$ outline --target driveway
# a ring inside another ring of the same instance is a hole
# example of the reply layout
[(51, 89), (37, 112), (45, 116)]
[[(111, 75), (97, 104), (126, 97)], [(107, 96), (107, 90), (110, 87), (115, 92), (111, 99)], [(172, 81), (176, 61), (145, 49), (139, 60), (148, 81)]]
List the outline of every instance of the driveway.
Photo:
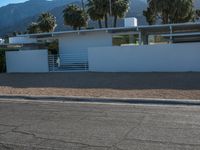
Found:
[(30, 102), (11, 102), (4, 100), (6, 101), (0, 101), (0, 149), (3, 150), (200, 150), (200, 107), (162, 106), (128, 105), (81, 104), (69, 103), (52, 103)]
[(148, 98), (166, 98), (175, 99), (173, 98), (182, 99), (200, 99), (200, 73), (48, 73), (46, 74), (0, 74), (0, 94), (7, 94), (36, 95), (73, 96), (100, 97), (107, 97)]

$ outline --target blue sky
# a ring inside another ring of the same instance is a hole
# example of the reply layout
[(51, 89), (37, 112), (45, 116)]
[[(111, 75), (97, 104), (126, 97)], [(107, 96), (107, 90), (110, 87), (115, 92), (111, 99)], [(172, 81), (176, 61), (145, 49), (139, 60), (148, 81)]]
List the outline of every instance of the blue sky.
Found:
[(11, 3), (17, 3), (26, 1), (28, 0), (0, 0), (0, 7), (3, 6), (4, 6)]

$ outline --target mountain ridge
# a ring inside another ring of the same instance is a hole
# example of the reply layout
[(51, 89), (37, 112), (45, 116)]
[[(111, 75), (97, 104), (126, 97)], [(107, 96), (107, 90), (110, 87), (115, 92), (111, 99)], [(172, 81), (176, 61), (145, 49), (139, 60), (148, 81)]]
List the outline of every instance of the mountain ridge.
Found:
[[(32, 22), (36, 21), (38, 16), (43, 12), (47, 11), (51, 13), (56, 16), (58, 25), (55, 31), (71, 30), (71, 28), (67, 26), (65, 26), (63, 21), (62, 12), (67, 4), (74, 3), (81, 5), (80, 0), (66, 0), (54, 0), (50, 1), (46, 0), (30, 0), (23, 3), (14, 4), (10, 4), (6, 6), (0, 7), (0, 36), (6, 35), (7, 33), (11, 34), (15, 31), (20, 32), (24, 32), (29, 24)], [(146, 0), (131, 0), (131, 3), (129, 13), (128, 11), (127, 17), (136, 17), (138, 20), (139, 25), (143, 25), (146, 24), (145, 18), (143, 15), (143, 10), (145, 10), (147, 6)], [(89, 22), (90, 27), (98, 27), (98, 23), (91, 21)], [(194, 5), (200, 9), (200, 0), (196, 0)], [(120, 20), (119, 19), (118, 26), (122, 26), (122, 20)]]
[[(81, 4), (80, 1), (76, 0), (68, 0), (66, 3), (66, 0), (55, 0), (51, 1), (43, 0), (29, 0), (29, 1), (22, 3), (14, 4), (10, 4), (6, 6), (0, 7), (0, 19), (1, 17), (0, 26), (0, 36), (13, 33), (15, 31), (20, 32), (24, 32), (29, 24), (32, 22), (36, 21), (37, 17), (43, 12), (47, 11), (52, 13), (52, 14), (56, 16), (58, 25), (56, 29), (56, 31), (68, 30), (72, 28), (64, 26), (64, 24), (62, 16), (62, 11), (65, 7), (68, 4), (72, 3)], [(138, 22), (144, 22), (144, 19), (142, 15), (142, 11), (139, 11), (146, 8), (146, 4), (143, 0), (139, 0), (135, 1), (135, 0), (130, 0), (133, 1), (131, 4), (131, 8), (127, 16), (137, 16), (140, 21)], [(98, 23), (90, 21), (90, 25), (96, 27)], [(117, 25), (121, 25), (121, 21), (120, 23)]]

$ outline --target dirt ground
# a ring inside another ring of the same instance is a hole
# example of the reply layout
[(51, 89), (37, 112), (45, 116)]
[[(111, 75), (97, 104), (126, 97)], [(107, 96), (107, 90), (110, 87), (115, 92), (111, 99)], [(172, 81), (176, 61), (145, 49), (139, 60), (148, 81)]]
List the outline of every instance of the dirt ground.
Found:
[(45, 74), (0, 74), (0, 94), (9, 94), (32, 95), (71, 96), (110, 97), (143, 98), (169, 98), (176, 99), (174, 98), (187, 99), (200, 99), (200, 73), (49, 73)]

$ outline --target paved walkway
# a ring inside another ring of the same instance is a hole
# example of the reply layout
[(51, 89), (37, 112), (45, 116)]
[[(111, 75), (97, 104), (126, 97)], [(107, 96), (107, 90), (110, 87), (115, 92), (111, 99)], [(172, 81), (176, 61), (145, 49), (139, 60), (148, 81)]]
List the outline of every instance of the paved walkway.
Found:
[(17, 150), (162, 150), (200, 150), (200, 107), (160, 106), (147, 106), (143, 105), (139, 106), (129, 105), (108, 105), (86, 104), (64, 103), (49, 103), (27, 102), (20, 102), (0, 101), (0, 150), (8, 150), (12, 149)]

